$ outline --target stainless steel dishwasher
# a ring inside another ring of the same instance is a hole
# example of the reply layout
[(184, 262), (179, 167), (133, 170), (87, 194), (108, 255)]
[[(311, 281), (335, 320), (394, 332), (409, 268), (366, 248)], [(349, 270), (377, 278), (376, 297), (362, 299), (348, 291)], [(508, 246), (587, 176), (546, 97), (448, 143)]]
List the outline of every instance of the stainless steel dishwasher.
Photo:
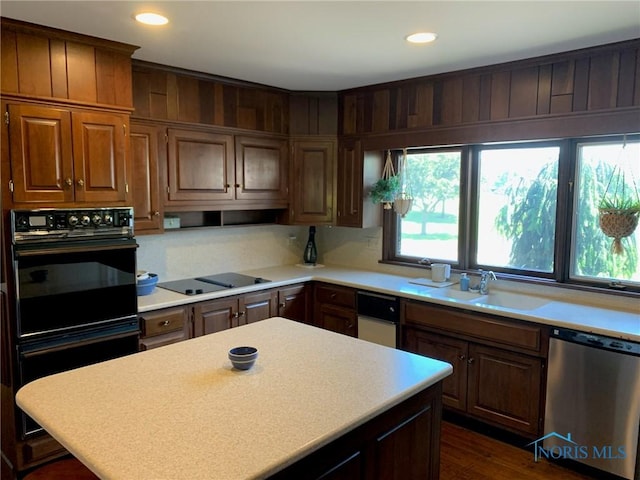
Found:
[(358, 326), (358, 338), (378, 344), (396, 348), (398, 339), (399, 307), (399, 301), (397, 297), (362, 291), (357, 291), (357, 298)]
[(562, 458), (576, 461), (629, 480), (638, 479), (640, 474), (637, 470), (640, 429), (640, 343), (564, 329), (554, 328), (550, 338), (545, 418), (542, 454), (555, 459)]

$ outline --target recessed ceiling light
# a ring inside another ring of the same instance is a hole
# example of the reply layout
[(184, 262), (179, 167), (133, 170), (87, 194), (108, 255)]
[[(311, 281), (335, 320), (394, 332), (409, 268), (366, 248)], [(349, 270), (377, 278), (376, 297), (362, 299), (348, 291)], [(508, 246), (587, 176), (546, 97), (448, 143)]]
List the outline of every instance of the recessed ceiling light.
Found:
[(169, 21), (167, 18), (159, 14), (149, 12), (145, 12), (135, 15), (135, 18), (138, 22), (149, 25), (166, 25)]
[(407, 42), (421, 44), (428, 43), (432, 42), (436, 40), (438, 36), (436, 33), (426, 32), (419, 32), (407, 36), (406, 39)]

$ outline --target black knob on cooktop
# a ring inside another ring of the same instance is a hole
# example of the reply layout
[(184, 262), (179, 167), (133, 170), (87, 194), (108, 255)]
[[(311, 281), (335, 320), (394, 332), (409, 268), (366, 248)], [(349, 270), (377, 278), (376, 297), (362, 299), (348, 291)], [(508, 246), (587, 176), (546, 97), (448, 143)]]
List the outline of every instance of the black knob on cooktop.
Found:
[(195, 294), (201, 294), (203, 293), (203, 289), (196, 289), (195, 292)]
[(259, 277), (257, 277), (256, 279), (255, 277), (254, 283), (256, 284), (263, 283), (263, 278)]
[(185, 292), (186, 295), (193, 295), (194, 293), (193, 289), (186, 289)]

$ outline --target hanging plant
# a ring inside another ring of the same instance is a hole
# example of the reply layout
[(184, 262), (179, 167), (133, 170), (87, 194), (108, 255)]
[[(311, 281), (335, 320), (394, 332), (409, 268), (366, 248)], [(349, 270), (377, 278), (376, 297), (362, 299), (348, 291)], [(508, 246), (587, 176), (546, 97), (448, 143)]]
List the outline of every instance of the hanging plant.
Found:
[(403, 148), (403, 155), (399, 163), (398, 169), (399, 185), (398, 193), (396, 193), (393, 206), (397, 214), (404, 218), (411, 209), (413, 202), (413, 198), (407, 180), (407, 168), (406, 164), (407, 154), (407, 148)]
[(370, 191), (370, 195), (374, 203), (382, 203), (385, 209), (390, 209), (398, 191), (400, 188), (400, 182), (398, 177), (394, 175), (394, 176), (379, 179), (372, 187)]
[(390, 152), (388, 150), (382, 176), (372, 187), (369, 194), (374, 203), (382, 203), (384, 209), (391, 209), (394, 200), (401, 186), (399, 177), (395, 175)]
[[(613, 254), (622, 254), (624, 250), (621, 239), (632, 235), (637, 227), (640, 213), (640, 198), (632, 171), (629, 172), (632, 186), (627, 183), (625, 171), (621, 163), (615, 166), (599, 205), (599, 224), (600, 228), (606, 236), (613, 238), (612, 249)], [(623, 154), (626, 146), (626, 141), (621, 149)]]
[(630, 236), (634, 232), (638, 224), (638, 217), (640, 213), (640, 201), (634, 201), (628, 198), (622, 198), (620, 199), (610, 200), (606, 199), (602, 200), (599, 207), (599, 224), (601, 229), (605, 235), (614, 239), (612, 245), (612, 252), (616, 254), (621, 254), (624, 250), (621, 239)]

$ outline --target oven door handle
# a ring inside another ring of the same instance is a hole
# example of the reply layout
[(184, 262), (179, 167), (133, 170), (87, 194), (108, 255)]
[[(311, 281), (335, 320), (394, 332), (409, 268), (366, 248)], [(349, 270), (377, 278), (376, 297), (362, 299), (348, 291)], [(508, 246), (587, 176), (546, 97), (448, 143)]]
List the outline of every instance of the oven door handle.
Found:
[(34, 247), (22, 250), (15, 249), (14, 253), (16, 258), (20, 258), (52, 254), (85, 252), (93, 250), (98, 250), (102, 251), (109, 250), (122, 250), (126, 249), (137, 248), (138, 244), (130, 244), (116, 245), (98, 245), (86, 246), (88, 245), (69, 246), (54, 248), (40, 248)]
[(105, 336), (98, 336), (72, 342), (65, 342), (50, 346), (44, 346), (40, 348), (25, 352), (20, 350), (19, 355), (21, 360), (37, 357), (37, 356), (64, 350), (72, 346), (74, 348), (93, 344), (103, 342), (106, 340), (112, 340), (130, 337), (139, 337), (139, 331), (130, 331), (118, 334), (114, 334)]

